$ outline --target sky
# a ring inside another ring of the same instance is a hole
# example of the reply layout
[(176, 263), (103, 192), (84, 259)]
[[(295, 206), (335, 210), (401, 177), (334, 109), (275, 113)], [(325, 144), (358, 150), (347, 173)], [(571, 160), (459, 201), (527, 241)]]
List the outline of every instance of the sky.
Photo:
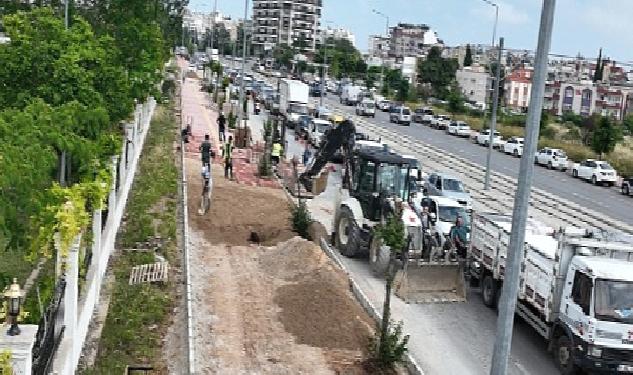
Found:
[[(401, 22), (427, 24), (450, 46), (468, 43), (475, 44), (491, 44), (494, 19), (494, 7), (481, 0), (323, 0), (322, 25), (346, 28), (355, 34), (357, 48), (366, 52), (369, 35), (385, 32), (386, 20), (371, 11), (375, 9), (387, 15), (391, 26)], [(586, 57), (595, 58), (602, 46), (604, 55), (618, 61), (633, 62), (633, 0), (557, 0), (551, 53), (575, 56), (579, 53)], [(497, 35), (505, 37), (505, 44), (507, 48), (535, 50), (536, 46), (542, 0), (496, 0), (499, 7), (499, 19)], [(244, 0), (217, 0), (218, 11), (236, 18), (244, 18)], [(190, 8), (200, 11), (209, 12), (213, 10), (213, 0), (190, 0)], [(252, 12), (248, 9), (249, 18)]]

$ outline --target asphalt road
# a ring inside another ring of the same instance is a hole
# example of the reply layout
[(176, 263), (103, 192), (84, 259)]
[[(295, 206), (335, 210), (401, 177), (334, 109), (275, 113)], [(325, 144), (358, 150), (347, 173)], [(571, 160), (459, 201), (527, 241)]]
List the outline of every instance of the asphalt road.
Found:
[[(544, 167), (536, 166), (534, 175), (533, 186), (539, 188), (615, 219), (631, 225), (633, 224), (633, 198), (620, 195), (619, 189), (592, 185), (582, 180), (574, 179), (569, 174), (555, 170), (549, 170)], [(424, 125), (413, 123), (409, 126), (405, 126), (389, 123), (388, 114), (384, 112), (378, 111), (375, 118), (367, 118), (367, 120), (381, 127), (412, 138), (431, 144), (451, 153), (465, 158), (485, 168), (487, 149), (474, 143), (467, 139), (446, 134), (444, 130), (436, 130)], [(494, 150), (492, 156), (492, 168), (496, 171), (518, 179), (519, 159)], [(326, 99), (326, 104), (338, 103), (338, 97), (331, 94)], [(346, 107), (349, 114), (354, 114), (354, 107)]]

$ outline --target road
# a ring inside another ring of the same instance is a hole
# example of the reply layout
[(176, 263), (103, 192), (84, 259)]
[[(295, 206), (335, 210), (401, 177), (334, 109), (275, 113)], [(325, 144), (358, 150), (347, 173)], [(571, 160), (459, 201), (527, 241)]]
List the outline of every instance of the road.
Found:
[[(616, 188), (593, 186), (581, 180), (573, 179), (569, 174), (536, 166), (534, 175), (533, 186), (544, 190), (578, 204), (592, 209), (605, 215), (628, 224), (633, 224), (633, 199), (621, 195)], [(409, 126), (403, 126), (389, 123), (387, 113), (378, 111), (375, 118), (368, 118), (369, 122), (402, 135), (416, 139), (438, 147), (450, 153), (460, 156), (480, 165), (484, 168), (486, 163), (486, 149), (473, 143), (468, 139), (447, 135), (444, 131), (413, 123)], [(492, 168), (496, 171), (518, 179), (519, 159), (494, 150), (492, 158)], [(333, 104), (338, 104), (338, 97), (330, 94), (325, 101), (327, 107), (333, 108)], [(354, 107), (345, 107), (346, 113), (354, 114)]]

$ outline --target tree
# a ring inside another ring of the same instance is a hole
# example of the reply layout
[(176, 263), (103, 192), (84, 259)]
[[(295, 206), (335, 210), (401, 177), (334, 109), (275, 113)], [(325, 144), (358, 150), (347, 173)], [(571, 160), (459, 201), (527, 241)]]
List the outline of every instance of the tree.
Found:
[(471, 49), (470, 44), (467, 44), (466, 49), (465, 55), (463, 63), (463, 66), (471, 66), (473, 62)]
[(630, 114), (626, 116), (623, 121), (623, 126), (625, 130), (626, 130), (628, 134), (633, 134), (633, 114)]
[(361, 54), (348, 40), (340, 39), (328, 38), (325, 43), (320, 46), (317, 50), (314, 58), (314, 62), (319, 64), (327, 62), (330, 67), (330, 75), (340, 78), (344, 76), (355, 78), (360, 77), (365, 78), (367, 67)]
[(451, 90), (448, 97), (448, 107), (449, 111), (453, 114), (459, 113), (463, 113), (465, 109), (464, 106), (464, 98), (462, 94), (457, 90)]
[(441, 50), (437, 47), (432, 47), (429, 52), (426, 59), (418, 62), (417, 70), (418, 72), (418, 83), (428, 83), (431, 85), (434, 95), (440, 98), (446, 98), (449, 92), (448, 87), (455, 78), (455, 73), (459, 65), (456, 59), (446, 59), (441, 57)]
[(599, 53), (597, 60), (596, 67), (594, 73), (593, 81), (596, 82), (601, 81), (603, 77), (604, 62), (602, 60), (602, 48), (600, 48)]
[(591, 138), (591, 149), (601, 158), (605, 155), (611, 153), (614, 149), (616, 145), (622, 138), (621, 129), (616, 126), (609, 118), (603, 116), (598, 121)]

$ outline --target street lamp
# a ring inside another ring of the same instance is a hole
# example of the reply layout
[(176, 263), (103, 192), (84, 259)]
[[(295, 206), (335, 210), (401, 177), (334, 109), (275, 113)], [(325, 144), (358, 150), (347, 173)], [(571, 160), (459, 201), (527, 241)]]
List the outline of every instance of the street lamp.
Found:
[[(246, 100), (245, 95), (244, 88), (245, 90), (244, 83), (245, 66), (246, 52), (246, 48), (247, 44), (246, 39), (247, 15), (248, 15), (248, 5), (249, 1), (245, 0), (243, 25), (242, 29), (243, 39), (242, 62), (241, 70), (240, 93), (240, 101), (239, 101), (241, 108), (238, 108), (240, 129), (242, 126), (242, 121), (245, 121), (247, 114), (244, 110), (244, 100)], [(242, 137), (246, 140), (245, 136)], [(244, 123), (244, 129), (246, 126)], [(246, 133), (242, 133), (243, 135)]]
[[(386, 20), (386, 32), (385, 36), (388, 37), (389, 33), (389, 16), (375, 9), (372, 9), (372, 12), (382, 17)], [(382, 50), (381, 52), (381, 91), (382, 89), (383, 91), (385, 82), (384, 77), (384, 64)]]
[[(489, 190), (490, 186), (490, 167), (492, 154), (494, 135), (494, 131), (496, 119), (496, 114), (491, 114), (491, 120), (489, 144), (487, 155), (486, 171), (485, 175), (484, 186), (484, 190)], [(492, 39), (491, 48), (494, 48), (496, 40), (496, 33), (498, 21), (499, 6), (495, 3), (489, 0), (481, 0), (484, 2), (494, 7), (495, 9), (495, 22), (494, 20)], [(497, 63), (497, 71), (501, 70), (500, 69), (500, 57), (502, 52), (500, 48), (498, 52)], [(484, 105), (483, 118), (483, 123), (485, 127), (487, 109)], [(499, 83), (494, 76), (491, 80), (492, 84), (498, 86)], [(500, 75), (496, 74), (497, 78)], [(491, 66), (490, 62), (488, 66)], [(493, 107), (497, 107), (493, 105)]]
[[(324, 104), (325, 78), (326, 80), (327, 59), (328, 45), (327, 34), (324, 40), (324, 59), (322, 68), (322, 72), (320, 92), (320, 107), (322, 108)], [(327, 21), (326, 19), (325, 23), (328, 24), (333, 24), (333, 22), (331, 21)]]
[(12, 336), (16, 336), (20, 334), (20, 329), (18, 326), (18, 317), (20, 314), (20, 308), (24, 297), (24, 293), (17, 282), (17, 278), (13, 278), (13, 283), (9, 286), (5, 288), (3, 295), (7, 305), (7, 313), (11, 318), (11, 324), (9, 330), (7, 331), (7, 335)]

